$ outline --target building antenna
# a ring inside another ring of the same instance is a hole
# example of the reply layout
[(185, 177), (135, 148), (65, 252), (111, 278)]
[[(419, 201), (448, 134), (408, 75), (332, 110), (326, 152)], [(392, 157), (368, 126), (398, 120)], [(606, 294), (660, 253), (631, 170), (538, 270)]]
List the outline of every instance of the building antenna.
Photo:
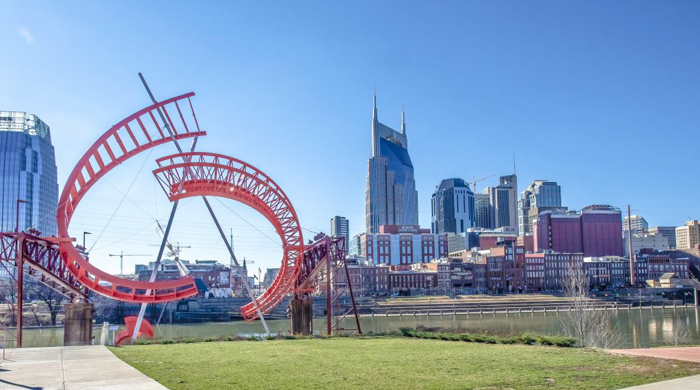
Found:
[(404, 106), (402, 103), (401, 121), (401, 131), (404, 136), (406, 135), (405, 118), (404, 110)]
[(514, 169), (513, 174), (516, 175), (516, 165), (515, 152), (513, 152), (513, 167)]

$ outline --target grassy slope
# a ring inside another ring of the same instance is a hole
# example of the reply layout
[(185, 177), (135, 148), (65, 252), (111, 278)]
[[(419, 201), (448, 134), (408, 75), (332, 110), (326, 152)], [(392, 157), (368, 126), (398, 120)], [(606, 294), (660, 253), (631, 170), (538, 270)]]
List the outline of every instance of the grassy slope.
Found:
[(545, 388), (576, 389), (613, 389), (700, 373), (700, 364), (617, 356), (594, 350), (512, 345), (494, 345), (402, 338), (332, 338), (250, 342), (246, 341), (163, 345), (129, 346), (112, 349), (117, 356), (169, 388), (275, 388), (355, 389), (362, 388), (399, 389), (414, 388), (477, 388), (481, 387), (527, 389)]

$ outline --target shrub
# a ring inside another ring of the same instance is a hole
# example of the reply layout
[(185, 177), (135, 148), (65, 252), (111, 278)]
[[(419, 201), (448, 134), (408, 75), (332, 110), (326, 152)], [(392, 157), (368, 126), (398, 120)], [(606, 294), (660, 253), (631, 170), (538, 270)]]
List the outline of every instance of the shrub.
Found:
[(463, 341), (468, 342), (473, 342), (474, 340), (474, 335), (467, 333), (465, 333), (460, 335), (460, 339)]
[(501, 337), (498, 341), (502, 344), (515, 344), (519, 342), (519, 339), (515, 337)]
[(519, 337), (520, 341), (524, 344), (529, 345), (534, 345), (537, 341), (536, 336), (532, 334), (528, 333), (522, 333)]
[(574, 347), (578, 340), (572, 337), (560, 336), (550, 336), (548, 337), (553, 346), (554, 345), (560, 347)]

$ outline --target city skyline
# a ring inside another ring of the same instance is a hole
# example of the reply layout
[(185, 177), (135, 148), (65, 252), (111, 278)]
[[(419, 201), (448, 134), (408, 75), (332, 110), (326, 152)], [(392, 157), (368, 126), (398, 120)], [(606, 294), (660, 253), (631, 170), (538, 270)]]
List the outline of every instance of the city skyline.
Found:
[[(595, 7), (582, 4), (558, 4), (559, 20), (552, 17), (554, 10), (535, 6), (500, 10), (492, 5), (453, 5), (441, 11), (414, 5), (399, 8), (367, 4), (372, 11), (353, 23), (339, 16), (345, 11), (356, 17), (360, 12), (337, 5), (315, 11), (321, 26), (303, 27), (305, 9), (291, 10), (287, 17), (263, 8), (232, 7), (234, 23), (219, 23), (215, 6), (163, 11), (170, 18), (193, 17), (192, 22), (209, 26), (203, 34), (189, 36), (167, 26), (156, 32), (150, 48), (137, 48), (130, 44), (150, 34), (146, 17), (127, 15), (133, 28), (118, 37), (104, 20), (127, 12), (106, 5), (97, 13), (91, 4), (75, 7), (46, 4), (33, 12), (33, 19), (0, 27), (15, 60), (3, 63), (0, 109), (33, 112), (52, 127), (60, 189), (80, 155), (95, 139), (120, 119), (150, 103), (135, 73), (143, 71), (159, 100), (193, 89), (199, 117), (210, 134), (201, 140), (203, 147), (244, 159), (268, 172), (285, 190), (299, 213), (306, 240), (327, 227), (329, 217), (340, 214), (352, 221), (350, 237), (363, 230), (368, 118), (368, 107), (374, 86), (382, 100), (382, 116), (391, 126), (399, 123), (402, 103), (410, 114), (411, 154), (415, 167), (420, 226), (430, 227), (430, 197), (436, 184), (449, 177), (469, 178), (510, 174), (512, 152), (516, 153), (521, 186), (544, 177), (564, 187), (562, 204), (576, 210), (590, 204), (632, 205), (635, 214), (643, 215), (651, 226), (679, 226), (700, 216), (700, 208), (692, 199), (700, 184), (683, 179), (694, 176), (692, 150), (698, 141), (694, 67), (698, 66), (696, 25), (690, 16), (694, 11), (673, 15), (644, 4), (632, 10), (637, 19), (633, 24), (626, 17), (629, 7), (609, 5), (610, 20), (596, 20), (592, 14)], [(154, 157), (174, 152), (163, 146), (148, 157), (119, 168), (97, 192), (91, 203), (80, 205), (75, 238), (89, 230), (88, 245), (100, 235), (100, 223), (113, 219), (93, 253), (98, 265), (115, 272), (119, 264), (105, 255), (121, 251), (141, 253), (160, 241), (146, 214), (126, 200), (116, 215), (110, 217), (122, 197), (112, 186), (124, 190), (132, 184), (133, 175), (144, 164), (141, 180), (136, 180), (128, 198), (143, 199), (145, 210), (162, 220), (170, 203), (154, 196), (150, 171)], [(276, 245), (223, 207), (213, 205), (227, 215), (225, 225), (234, 227), (237, 254), (260, 261), (263, 269), (279, 265)], [(209, 230), (200, 232), (215, 238), (185, 253), (188, 258), (229, 259), (223, 246)], [(180, 220), (195, 222), (174, 234), (174, 240), (187, 244), (201, 226), (200, 210), (185, 204)], [(634, 170), (620, 158), (626, 150), (674, 156)], [(419, 34), (398, 28), (401, 21), (386, 17), (395, 12), (418, 19), (437, 30)], [(266, 220), (256, 218), (234, 204), (226, 204), (267, 234)], [(208, 51), (183, 42), (199, 42), (212, 37), (226, 50)], [(131, 245), (128, 230), (136, 222), (149, 236)], [(245, 20), (244, 13), (265, 14), (270, 18), (259, 27)], [(645, 47), (627, 47), (626, 34), (637, 34), (647, 41)], [(492, 27), (477, 19), (491, 12), (502, 16)], [(327, 136), (329, 129), (346, 138), (339, 149)], [(568, 22), (558, 38), (549, 36), (546, 29)], [(183, 46), (191, 49), (194, 60), (180, 63)], [(336, 197), (320, 196), (330, 188), (348, 188)], [(303, 59), (292, 52), (301, 46), (314, 46)], [(175, 37), (167, 47), (155, 45), (166, 35)], [(33, 63), (36, 58), (52, 58), (53, 66)], [(7, 4), (8, 12), (19, 12), (25, 5)], [(496, 178), (478, 184), (480, 188), (497, 185)], [(293, 27), (298, 32), (289, 38), (279, 33)], [(555, 57), (551, 50), (573, 47)], [(380, 59), (369, 66), (361, 63), (367, 58)], [(602, 63), (595, 59), (603, 53), (611, 58)], [(82, 39), (80, 46), (70, 43), (68, 37)], [(332, 160), (334, 172), (320, 162)], [(344, 43), (342, 51), (332, 44), (338, 40)], [(356, 38), (342, 31), (363, 32)], [(83, 22), (68, 27), (68, 19)], [(530, 19), (513, 19), (524, 12)], [(471, 53), (459, 55), (453, 48)]]

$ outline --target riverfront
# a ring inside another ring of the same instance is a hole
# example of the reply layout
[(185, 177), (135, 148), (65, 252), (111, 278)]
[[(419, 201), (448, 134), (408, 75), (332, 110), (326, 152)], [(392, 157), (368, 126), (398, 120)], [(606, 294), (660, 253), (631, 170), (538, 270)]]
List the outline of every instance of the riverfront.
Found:
[[(416, 327), (421, 325), (431, 327), (478, 329), (500, 333), (512, 333), (531, 332), (541, 334), (561, 334), (561, 312), (536, 313), (451, 315), (416, 315), (361, 317), (361, 325), (365, 333), (385, 333), (395, 331), (402, 327)], [(690, 337), (687, 344), (700, 344), (700, 311), (694, 308), (639, 309), (635, 308), (630, 310), (624, 309), (612, 312), (612, 320), (621, 334), (621, 342), (615, 348), (642, 348), (664, 346), (671, 343), (674, 329), (679, 320), (686, 324)], [(220, 337), (227, 335), (263, 333), (263, 328), (259, 322), (250, 323), (239, 321), (220, 323), (203, 323), (187, 325), (160, 325), (155, 327), (156, 337), (163, 339)], [(24, 331), (25, 345), (31, 347), (62, 346), (63, 338), (63, 328), (42, 328), (40, 329), (28, 329)], [(289, 327), (289, 320), (272, 320), (268, 322), (272, 332), (286, 332)], [(325, 323), (323, 319), (314, 320), (314, 330), (324, 329)], [(95, 339), (100, 340), (100, 328), (95, 328)]]

